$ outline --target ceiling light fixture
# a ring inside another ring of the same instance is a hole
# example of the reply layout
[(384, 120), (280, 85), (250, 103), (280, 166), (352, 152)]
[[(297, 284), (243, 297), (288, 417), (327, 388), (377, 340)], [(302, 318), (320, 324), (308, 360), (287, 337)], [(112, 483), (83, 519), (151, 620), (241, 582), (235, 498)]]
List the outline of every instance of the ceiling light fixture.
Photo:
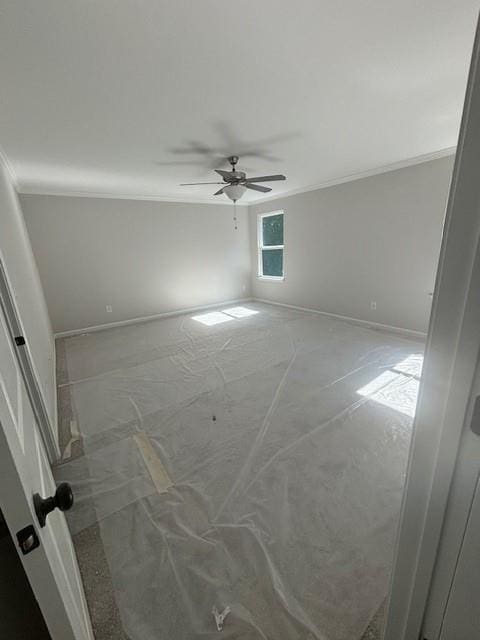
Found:
[(225, 187), (223, 191), (231, 201), (235, 202), (241, 198), (247, 189), (245, 185), (239, 184), (232, 184)]

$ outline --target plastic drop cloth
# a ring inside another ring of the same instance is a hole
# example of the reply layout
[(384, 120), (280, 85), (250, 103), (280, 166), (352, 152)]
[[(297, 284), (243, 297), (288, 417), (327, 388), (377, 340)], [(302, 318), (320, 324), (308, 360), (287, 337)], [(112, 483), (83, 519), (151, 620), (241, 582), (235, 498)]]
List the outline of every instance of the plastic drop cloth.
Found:
[[(77, 505), (67, 516), (73, 534), (98, 521), (124, 629), (131, 640), (215, 638), (254, 640), (348, 640), (360, 638), (387, 592), (422, 357), (422, 344), (326, 317), (253, 303), (244, 306), (258, 313), (205, 324), (186, 315), (65, 339), (72, 408), (83, 442), (84, 455), (58, 466), (56, 477), (72, 483)], [(165, 491), (158, 490), (151, 477), (156, 464), (172, 483)], [(147, 464), (135, 435), (148, 438), (156, 457)], [(216, 628), (212, 607), (221, 611), (228, 606), (231, 610), (220, 633)]]

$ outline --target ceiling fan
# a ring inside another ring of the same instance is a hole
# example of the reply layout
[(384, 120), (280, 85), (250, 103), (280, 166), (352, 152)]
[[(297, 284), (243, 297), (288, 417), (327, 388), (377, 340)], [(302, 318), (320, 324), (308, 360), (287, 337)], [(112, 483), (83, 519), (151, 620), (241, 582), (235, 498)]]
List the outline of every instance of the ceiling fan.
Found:
[(227, 158), (232, 167), (232, 171), (226, 171), (218, 169), (214, 170), (223, 178), (223, 182), (184, 183), (179, 186), (186, 186), (206, 184), (219, 184), (224, 185), (213, 195), (218, 195), (225, 194), (231, 200), (235, 202), (241, 198), (247, 189), (265, 193), (269, 192), (273, 189), (261, 185), (256, 183), (284, 180), (287, 178), (283, 175), (256, 176), (248, 179), (244, 171), (236, 171), (236, 166), (239, 160), (238, 156), (233, 155)]

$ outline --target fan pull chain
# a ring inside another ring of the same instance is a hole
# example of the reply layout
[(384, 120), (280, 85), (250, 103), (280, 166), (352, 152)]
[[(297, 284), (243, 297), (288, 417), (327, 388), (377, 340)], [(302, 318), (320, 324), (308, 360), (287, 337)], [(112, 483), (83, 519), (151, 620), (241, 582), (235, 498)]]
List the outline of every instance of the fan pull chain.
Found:
[(236, 230), (238, 229), (237, 222), (237, 211), (236, 206), (237, 208), (236, 201), (234, 201), (234, 211), (233, 215), (234, 229)]

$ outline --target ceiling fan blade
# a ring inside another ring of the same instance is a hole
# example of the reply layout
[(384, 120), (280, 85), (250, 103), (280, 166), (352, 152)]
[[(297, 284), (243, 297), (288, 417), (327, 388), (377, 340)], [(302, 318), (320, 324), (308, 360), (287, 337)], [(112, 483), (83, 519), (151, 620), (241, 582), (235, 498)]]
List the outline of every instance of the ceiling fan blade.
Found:
[(200, 182), (196, 183), (182, 183), (178, 186), (186, 186), (201, 185), (220, 184), (225, 184), (222, 182)]
[(283, 175), (280, 174), (278, 175), (262, 176), (250, 178), (246, 178), (248, 182), (258, 182), (275, 181), (284, 180), (287, 178)]
[[(222, 187), (222, 188), (218, 190), (218, 191), (213, 194), (214, 196), (219, 195), (224, 193), (224, 188), (226, 187)], [(224, 185), (227, 186), (229, 185)]]
[(265, 193), (272, 191), (272, 189), (268, 187), (260, 186), (262, 185), (250, 184), (249, 182), (245, 182), (244, 185), (247, 189), (249, 189)]
[(229, 179), (232, 177), (231, 172), (217, 169), (215, 169), (216, 172), (224, 178)]

